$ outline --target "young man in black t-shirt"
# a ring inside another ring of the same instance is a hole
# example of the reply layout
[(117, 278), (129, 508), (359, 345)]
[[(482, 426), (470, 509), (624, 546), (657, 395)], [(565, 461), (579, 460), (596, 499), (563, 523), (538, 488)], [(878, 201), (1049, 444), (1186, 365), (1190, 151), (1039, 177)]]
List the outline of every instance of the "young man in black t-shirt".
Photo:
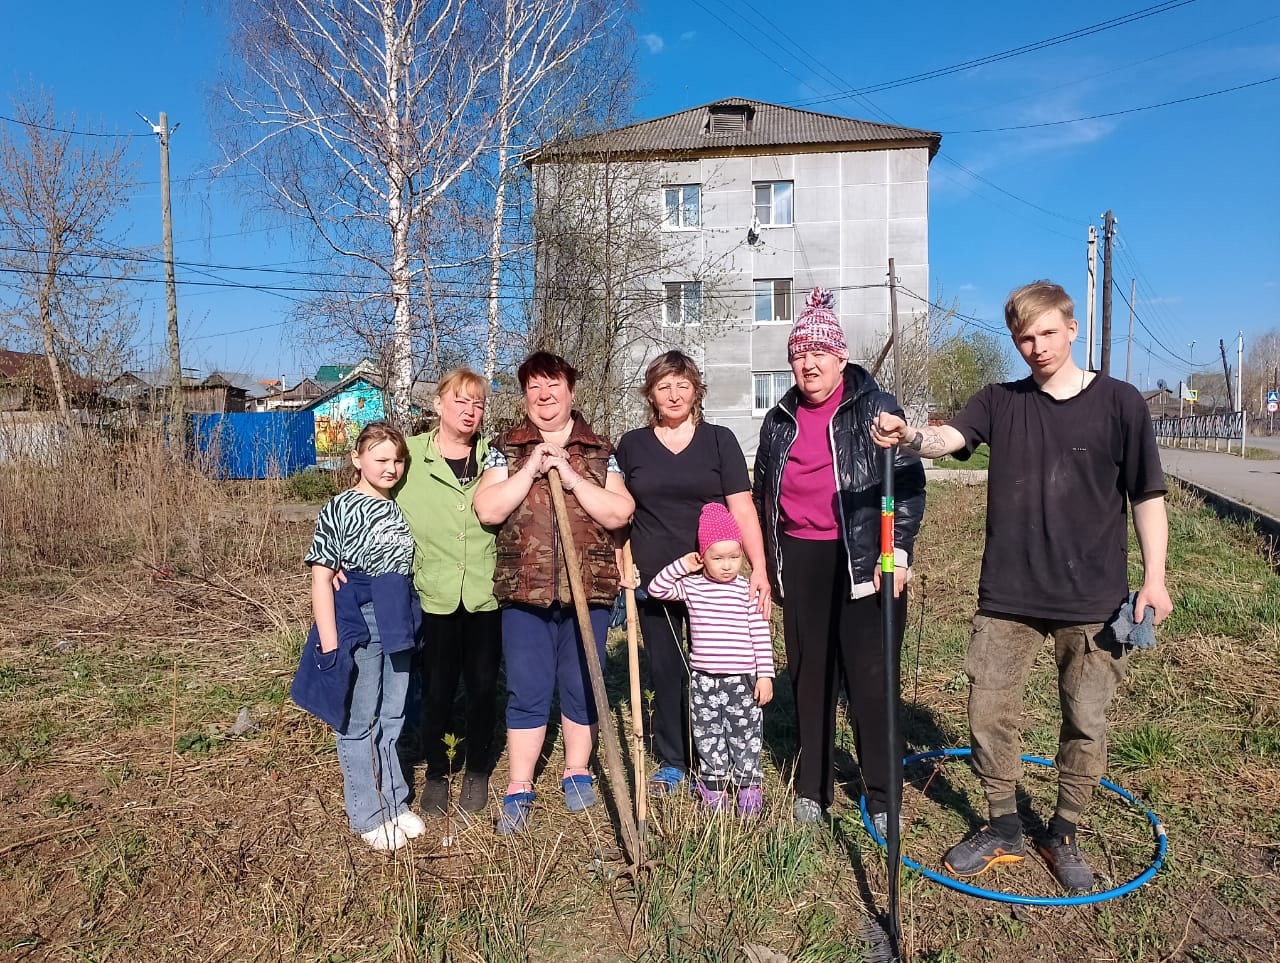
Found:
[(968, 707), (973, 762), (986, 794), (990, 822), (946, 853), (943, 864), (956, 876), (974, 877), (997, 863), (1021, 861), (1026, 851), (1014, 792), (1020, 773), (1020, 719), (1024, 686), (1046, 634), (1053, 638), (1063, 719), (1056, 762), (1060, 782), (1056, 808), (1040, 850), (1067, 891), (1090, 890), (1094, 876), (1077, 845), (1076, 824), (1106, 768), (1107, 708), (1126, 670), (1129, 651), (1105, 626), (1127, 597), (1127, 510), (1130, 505), (1143, 560), (1143, 578), (1134, 609), (1140, 614), (1153, 607), (1157, 625), (1173, 608), (1165, 583), (1167, 536), (1163, 473), (1147, 407), (1133, 386), (1077, 367), (1070, 351), (1078, 329), (1072, 301), (1061, 286), (1040, 280), (1012, 291), (1005, 307), (1006, 323), (1031, 375), (1022, 381), (985, 386), (949, 424), (915, 430), (893, 415), (881, 414), (871, 433), (881, 447), (899, 445), (931, 458), (955, 452), (963, 460), (982, 442), (990, 447), (986, 536), (979, 587), (979, 604), (966, 661), (971, 687)]

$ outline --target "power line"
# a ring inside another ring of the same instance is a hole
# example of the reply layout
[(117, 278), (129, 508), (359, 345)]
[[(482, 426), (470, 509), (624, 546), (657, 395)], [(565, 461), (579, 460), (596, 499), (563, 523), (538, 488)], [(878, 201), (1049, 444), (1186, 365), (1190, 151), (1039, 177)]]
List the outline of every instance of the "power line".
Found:
[[(850, 86), (847, 80), (819, 61), (816, 66), (803, 47), (791, 37), (783, 27), (763, 13), (748, 0), (743, 0), (744, 5), (769, 29), (770, 35), (785, 41), (798, 56), (798, 60), (815, 75), (836, 86)], [(1016, 201), (1042, 213), (1079, 225), (1086, 219), (1072, 217), (1051, 211), (998, 185), (962, 164), (945, 152), (939, 151), (937, 156), (968, 174), (972, 178)], [(858, 94), (848, 95), (864, 104), (872, 113), (891, 124), (898, 125), (897, 120), (878, 107), (869, 99)], [(751, 40), (735, 30), (748, 44), (782, 69), (786, 69)], [(1047, 232), (1076, 243), (1077, 238), (1043, 226), (1036, 225)], [(978, 197), (982, 196), (973, 188), (956, 178), (947, 178)], [(716, 17), (722, 23), (726, 23), (722, 18)], [(796, 76), (788, 70), (790, 76)]]
[(934, 309), (945, 312), (949, 316), (957, 318), (968, 324), (993, 334), (1000, 335), (1008, 335), (1008, 329), (993, 322), (962, 313), (949, 306), (934, 301), (907, 288), (898, 283), (898, 291)]
[(1112, 287), (1133, 313), (1135, 319), (1147, 334), (1153, 343), (1159, 346), (1168, 359), (1192, 369), (1210, 368), (1217, 364), (1216, 359), (1202, 364), (1194, 364), (1188, 359), (1182, 357), (1169, 348), (1154, 335), (1141, 316), (1130, 302), (1119, 282), (1113, 279)]
[[(221, 279), (207, 280), (184, 279), (179, 283), (189, 286), (270, 293), (289, 292), (311, 295), (328, 294), (377, 298), (391, 296), (390, 288), (365, 289), (334, 287), (309, 287), (278, 284), (252, 284)], [(483, 300), (489, 297), (487, 283), (478, 283), (473, 287), (465, 287), (463, 282), (437, 282), (432, 289), (432, 297), (462, 300)], [(145, 277), (119, 278), (115, 276), (84, 271), (61, 271), (59, 277), (75, 280), (97, 280), (147, 284), (164, 283), (164, 278)], [(754, 296), (757, 288), (737, 288), (708, 284), (703, 296), (708, 300)], [(852, 284), (831, 286), (828, 290), (838, 292), (888, 288), (887, 281), (869, 284)], [(622, 295), (620, 300), (639, 301), (651, 300), (656, 304), (663, 300), (664, 294), (650, 291)], [(13, 266), (0, 266), (0, 273), (36, 276), (47, 274), (46, 270)], [(525, 290), (514, 290), (497, 295), (500, 300), (512, 301), (527, 300), (529, 296)], [(540, 298), (561, 301), (574, 300), (569, 294), (544, 295)], [(451, 283), (457, 285), (453, 290), (444, 286)], [(318, 272), (304, 272), (309, 275)], [(373, 279), (357, 278), (364, 281)]]
[(849, 97), (880, 92), (937, 78), (1009, 59), (1095, 34), (1166, 12), (1191, 3), (1196, 0), (1169, 0), (1126, 15), (1097, 23), (1066, 33), (961, 63), (935, 69), (866, 87), (843, 91), (821, 97), (795, 103), (791, 106), (802, 106), (824, 103)]
[(1082, 76), (1047, 87), (1040, 87), (1033, 91), (992, 104), (973, 106), (944, 115), (948, 119), (1018, 102), (1034, 97), (1039, 98), (1046, 94), (1129, 70), (1237, 33), (1252, 29), (1280, 18), (1280, 13), (1258, 20), (1198, 39), (1190, 43), (1166, 50), (1150, 56), (1105, 70), (1090, 72)]
[(1271, 77), (1231, 87), (1158, 103), (1075, 118), (1004, 127), (948, 131), (940, 132), (947, 135), (1006, 132), (1065, 125), (1147, 111), (1200, 100), (1275, 82), (1280, 79), (1280, 74)]
[(0, 122), (6, 122), (25, 127), (38, 129), (46, 131), (77, 136), (89, 136), (96, 137), (133, 139), (133, 134), (108, 133), (83, 130), (67, 129), (12, 117), (5, 115), (0, 115)]

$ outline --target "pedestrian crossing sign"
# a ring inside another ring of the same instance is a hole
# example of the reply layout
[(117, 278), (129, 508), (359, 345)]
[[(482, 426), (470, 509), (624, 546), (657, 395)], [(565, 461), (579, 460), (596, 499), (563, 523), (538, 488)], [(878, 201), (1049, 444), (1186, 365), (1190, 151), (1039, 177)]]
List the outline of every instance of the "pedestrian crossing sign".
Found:
[(1267, 391), (1267, 403), (1280, 403), (1280, 391), (1274, 390)]

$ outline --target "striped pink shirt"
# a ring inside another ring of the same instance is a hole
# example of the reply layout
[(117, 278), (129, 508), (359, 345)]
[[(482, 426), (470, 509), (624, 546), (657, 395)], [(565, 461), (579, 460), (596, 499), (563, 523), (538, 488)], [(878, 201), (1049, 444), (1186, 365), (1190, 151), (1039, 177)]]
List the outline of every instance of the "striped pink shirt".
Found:
[(760, 678), (773, 678), (775, 674), (770, 627), (750, 601), (747, 580), (740, 576), (730, 583), (715, 582), (701, 573), (691, 574), (680, 557), (668, 565), (652, 579), (647, 592), (657, 599), (685, 601), (689, 613), (691, 644), (690, 668), (709, 674), (753, 674)]

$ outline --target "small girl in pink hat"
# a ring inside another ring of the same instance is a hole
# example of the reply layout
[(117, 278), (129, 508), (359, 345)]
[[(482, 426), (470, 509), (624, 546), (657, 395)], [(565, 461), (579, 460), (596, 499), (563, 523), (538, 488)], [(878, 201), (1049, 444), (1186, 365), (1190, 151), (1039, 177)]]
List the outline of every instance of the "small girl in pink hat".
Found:
[(747, 580), (740, 574), (744, 556), (741, 532), (725, 505), (710, 502), (701, 509), (698, 530), (699, 552), (692, 552), (670, 563), (652, 579), (647, 592), (656, 599), (684, 601), (690, 617), (691, 727), (698, 768), (697, 792), (704, 806), (715, 812), (733, 808), (735, 789), (737, 813), (744, 818), (756, 817), (763, 808), (761, 754), (763, 739), (763, 706), (772, 700), (774, 671), (770, 627), (750, 599)]

